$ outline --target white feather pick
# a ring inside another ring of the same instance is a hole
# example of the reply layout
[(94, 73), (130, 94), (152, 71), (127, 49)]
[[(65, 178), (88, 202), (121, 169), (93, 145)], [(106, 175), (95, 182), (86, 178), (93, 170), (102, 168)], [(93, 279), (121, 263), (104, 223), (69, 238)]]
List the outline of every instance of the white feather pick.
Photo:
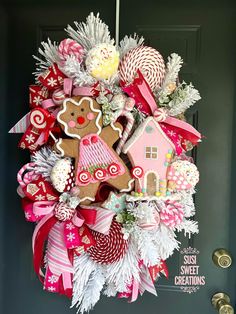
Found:
[(109, 283), (109, 285), (108, 283), (103, 291), (103, 294), (109, 297), (113, 297), (116, 296), (117, 292), (115, 285), (113, 283)]

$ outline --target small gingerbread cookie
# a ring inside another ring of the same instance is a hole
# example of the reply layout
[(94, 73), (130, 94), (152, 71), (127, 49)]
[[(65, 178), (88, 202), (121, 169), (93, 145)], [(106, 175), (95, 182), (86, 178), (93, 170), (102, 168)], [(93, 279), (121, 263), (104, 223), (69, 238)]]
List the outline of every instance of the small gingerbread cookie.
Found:
[(79, 196), (84, 204), (94, 201), (97, 190), (101, 182), (107, 182), (118, 190), (129, 190), (131, 186), (130, 182), (132, 179), (128, 169), (122, 160), (112, 148), (113, 144), (118, 140), (122, 130), (122, 126), (118, 122), (103, 128), (102, 125), (102, 114), (100, 106), (96, 101), (89, 97), (82, 97), (78, 96), (67, 99), (64, 101), (62, 110), (58, 114), (57, 119), (65, 134), (73, 139), (60, 139), (56, 145), (57, 150), (64, 156), (75, 158), (75, 172), (76, 184), (80, 189)]

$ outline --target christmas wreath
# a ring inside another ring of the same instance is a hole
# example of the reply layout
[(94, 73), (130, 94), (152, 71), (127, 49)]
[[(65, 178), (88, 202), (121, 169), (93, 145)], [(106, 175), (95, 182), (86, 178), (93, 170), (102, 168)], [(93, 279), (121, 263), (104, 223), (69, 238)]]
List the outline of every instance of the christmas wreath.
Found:
[(36, 223), (32, 239), (34, 269), (47, 291), (63, 294), (72, 299), (72, 304), (82, 313), (93, 308), (101, 294), (126, 298), (133, 302), (146, 291), (156, 295), (155, 283), (160, 275), (168, 276), (166, 261), (180, 245), (176, 238), (178, 232), (183, 231), (187, 236), (198, 232), (198, 223), (191, 218), (195, 213), (193, 197), (199, 177), (198, 170), (188, 152), (201, 141), (201, 134), (185, 120), (184, 112), (201, 98), (192, 84), (181, 82), (178, 77), (183, 61), (179, 55), (172, 53), (165, 64), (163, 57), (157, 50), (144, 44), (144, 39), (137, 36), (126, 36), (117, 44), (111, 38), (107, 25), (97, 16), (91, 13), (85, 22), (66, 27), (67, 38), (59, 42), (43, 42), (36, 59), (35, 84), (29, 86), (29, 101), (30, 111), (11, 129), (10, 133), (23, 133), (18, 146), (30, 151), (30, 161), (19, 170), (17, 177), (19, 184), (17, 191), (22, 201), (22, 207), (27, 221)]

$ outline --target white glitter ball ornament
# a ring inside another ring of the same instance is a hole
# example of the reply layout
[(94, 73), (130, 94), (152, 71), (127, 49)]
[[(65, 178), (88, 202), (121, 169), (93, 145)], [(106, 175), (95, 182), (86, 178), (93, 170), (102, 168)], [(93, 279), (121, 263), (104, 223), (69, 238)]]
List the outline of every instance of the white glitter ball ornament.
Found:
[(138, 68), (141, 72), (152, 90), (154, 90), (159, 87), (160, 87), (163, 81), (165, 74), (165, 63), (163, 58), (161, 54), (155, 49), (151, 47), (145, 46), (139, 46), (133, 49), (132, 49), (125, 54), (119, 66), (119, 71), (120, 79), (127, 84), (131, 83), (134, 79), (137, 73)]
[(113, 45), (112, 45), (104, 43), (96, 45), (93, 49), (89, 51), (85, 62), (88, 73), (95, 78), (99, 80), (104, 79), (108, 79), (113, 76), (117, 72), (119, 63), (119, 53)]
[(53, 185), (55, 189), (61, 193), (70, 191), (73, 186), (75, 185), (74, 174), (74, 167), (71, 162), (71, 158), (65, 158), (57, 161), (52, 169), (50, 177)]

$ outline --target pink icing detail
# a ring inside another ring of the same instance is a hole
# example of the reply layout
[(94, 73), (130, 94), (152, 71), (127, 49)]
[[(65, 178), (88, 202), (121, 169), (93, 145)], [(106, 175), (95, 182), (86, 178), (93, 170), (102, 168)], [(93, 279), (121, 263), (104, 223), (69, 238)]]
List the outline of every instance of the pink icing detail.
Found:
[[(109, 148), (107, 144), (96, 134), (91, 134), (84, 136), (80, 142), (79, 152), (80, 150), (80, 155), (78, 164), (77, 175), (76, 177), (78, 178), (78, 174), (82, 171), (86, 171), (91, 172), (91, 168), (93, 172), (98, 168), (107, 169), (112, 163), (116, 163), (120, 168), (120, 172), (115, 176), (121, 175), (125, 173), (125, 169), (119, 161), (113, 152), (111, 148)], [(115, 178), (106, 170), (106, 175), (104, 179), (101, 180), (104, 182), (111, 178)], [(90, 182), (94, 183), (100, 181), (92, 175)], [(91, 145), (87, 145), (84, 143), (90, 143), (95, 136), (97, 141)], [(77, 180), (76, 184), (79, 186), (85, 185)]]
[(98, 139), (98, 137), (96, 136), (92, 136), (91, 138), (91, 142), (94, 144), (95, 143), (97, 143)]
[(76, 123), (72, 120), (68, 122), (68, 126), (71, 128), (74, 128), (76, 125)]
[(94, 113), (90, 112), (87, 114), (87, 119), (89, 120), (93, 120), (94, 118)]
[(86, 146), (90, 145), (90, 141), (87, 139), (83, 139), (82, 142), (82, 144)]

